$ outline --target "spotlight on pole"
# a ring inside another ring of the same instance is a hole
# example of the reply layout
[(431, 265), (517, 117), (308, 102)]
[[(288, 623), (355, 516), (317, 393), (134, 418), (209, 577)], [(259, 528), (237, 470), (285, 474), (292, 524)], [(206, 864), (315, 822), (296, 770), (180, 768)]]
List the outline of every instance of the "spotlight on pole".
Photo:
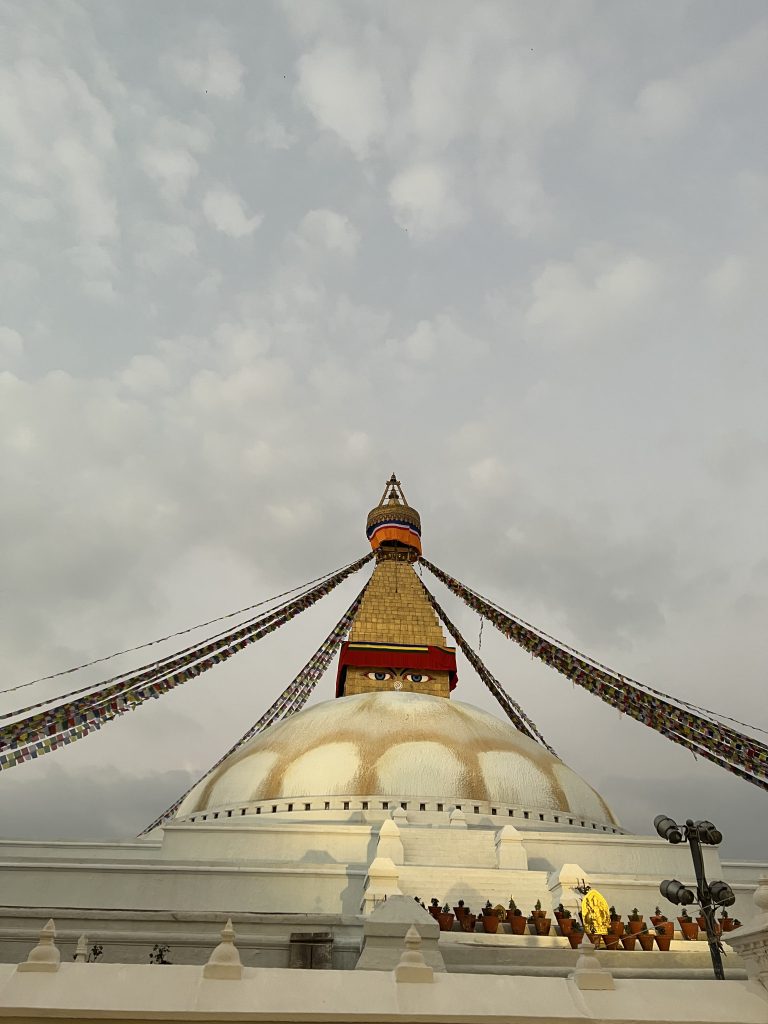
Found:
[(692, 904), (695, 900), (695, 896), (692, 890), (679, 881), (674, 880), (664, 880), (660, 885), (660, 892), (663, 897), (672, 903), (685, 906)]
[(717, 846), (722, 842), (722, 834), (714, 825), (711, 821), (695, 821), (695, 828), (697, 829), (700, 841), (702, 844)]
[(673, 844), (680, 844), (683, 840), (683, 834), (682, 830), (673, 819), (665, 815), (657, 815), (654, 819), (654, 825), (658, 834), (664, 839)]
[(675, 904), (687, 905), (697, 901), (705, 920), (707, 939), (709, 944), (715, 978), (722, 981), (725, 977), (721, 957), (721, 947), (717, 933), (714, 911), (717, 906), (731, 906), (735, 901), (734, 893), (727, 883), (720, 881), (708, 883), (704, 871), (702, 844), (717, 846), (722, 842), (722, 834), (711, 821), (687, 819), (685, 826), (681, 826), (665, 814), (654, 817), (654, 825), (658, 834), (672, 844), (676, 845), (686, 839), (689, 845), (697, 881), (695, 897), (692, 889), (675, 879), (663, 881), (660, 885), (660, 893), (666, 899)]
[(720, 881), (709, 882), (709, 891), (713, 904), (717, 906), (730, 907), (735, 903), (735, 896), (732, 889), (727, 883)]

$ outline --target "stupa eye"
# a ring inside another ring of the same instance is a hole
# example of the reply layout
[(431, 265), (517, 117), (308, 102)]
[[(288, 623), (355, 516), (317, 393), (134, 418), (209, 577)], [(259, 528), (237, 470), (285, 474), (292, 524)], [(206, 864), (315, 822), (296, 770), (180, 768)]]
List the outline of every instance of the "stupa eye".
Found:
[(366, 674), (368, 678), (379, 682), (386, 681), (392, 678), (392, 674), (388, 672), (370, 672)]
[(415, 684), (419, 684), (427, 682), (431, 677), (428, 675), (420, 673), (406, 673), (405, 678), (408, 682)]

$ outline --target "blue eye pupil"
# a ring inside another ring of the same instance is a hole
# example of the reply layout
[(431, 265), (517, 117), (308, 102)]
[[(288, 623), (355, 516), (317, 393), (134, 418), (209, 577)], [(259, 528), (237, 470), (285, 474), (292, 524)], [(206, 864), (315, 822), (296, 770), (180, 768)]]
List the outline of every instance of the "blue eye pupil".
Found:
[(375, 679), (378, 681), (384, 681), (386, 677), (386, 673), (380, 672), (376, 672), (378, 673), (374, 673)]
[(421, 682), (423, 679), (423, 675), (421, 674), (412, 674), (411, 677), (412, 682), (417, 683)]

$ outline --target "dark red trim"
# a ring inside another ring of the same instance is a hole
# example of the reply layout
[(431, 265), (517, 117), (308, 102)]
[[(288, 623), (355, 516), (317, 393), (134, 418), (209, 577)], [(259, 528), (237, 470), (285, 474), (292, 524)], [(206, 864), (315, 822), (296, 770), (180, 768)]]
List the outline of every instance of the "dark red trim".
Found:
[(411, 669), (427, 673), (431, 670), (449, 672), (450, 690), (454, 689), (457, 683), (457, 671), (455, 651), (434, 646), (425, 646), (415, 651), (412, 646), (367, 646), (360, 644), (352, 644), (344, 642), (340, 650), (336, 684), (336, 697), (343, 696), (347, 667), (357, 667)]

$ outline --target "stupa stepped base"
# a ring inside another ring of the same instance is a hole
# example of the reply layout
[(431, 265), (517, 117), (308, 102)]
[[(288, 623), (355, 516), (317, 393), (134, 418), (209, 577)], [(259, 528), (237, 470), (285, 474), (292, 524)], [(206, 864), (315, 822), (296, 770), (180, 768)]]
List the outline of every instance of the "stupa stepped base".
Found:
[[(512, 975), (538, 977), (568, 977), (573, 971), (580, 950), (573, 950), (565, 938), (554, 935), (543, 937), (531, 935), (517, 936), (498, 933), (494, 935), (454, 932), (440, 934), (440, 949), (448, 973)], [(674, 940), (669, 951), (643, 951), (639, 946), (633, 951), (600, 949), (597, 954), (601, 966), (606, 967), (616, 978), (699, 978), (712, 979), (712, 965), (707, 943)], [(746, 980), (747, 972), (737, 956), (730, 954), (728, 960), (727, 977), (731, 980)]]
[(447, 834), (444, 829), (429, 828), (425, 829), (407, 827), (400, 830), (400, 837), (403, 844), (405, 864), (420, 864), (437, 866), (467, 866), (494, 868), (498, 865), (493, 832), (485, 830), (451, 830)]
[(435, 867), (402, 865), (399, 880), (400, 888), (405, 895), (418, 896), (427, 904), (434, 897), (452, 907), (461, 899), (477, 914), (486, 902), (507, 906), (511, 896), (526, 916), (539, 900), (551, 917), (554, 908), (548, 890), (548, 876), (546, 872), (463, 867), (459, 870), (448, 867)]

